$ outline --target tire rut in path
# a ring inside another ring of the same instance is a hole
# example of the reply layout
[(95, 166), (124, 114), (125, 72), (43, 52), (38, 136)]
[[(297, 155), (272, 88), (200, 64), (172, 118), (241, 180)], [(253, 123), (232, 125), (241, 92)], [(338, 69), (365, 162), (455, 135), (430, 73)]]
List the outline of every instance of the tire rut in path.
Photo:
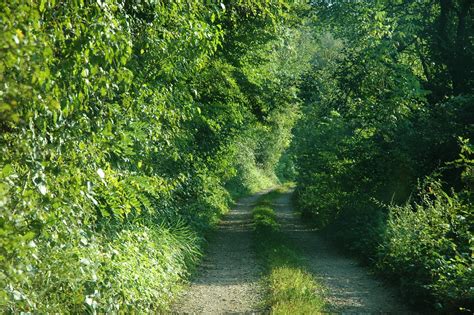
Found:
[(209, 244), (206, 255), (196, 273), (196, 277), (192, 280), (189, 288), (178, 300), (173, 307), (173, 313), (193, 314), (253, 313), (258, 311), (258, 305), (262, 298), (262, 288), (260, 288), (259, 281), (262, 270), (257, 261), (252, 245), (252, 222), (251, 211), (253, 204), (263, 192), (239, 200), (235, 207), (223, 218)]
[(305, 256), (308, 261), (308, 270), (326, 287), (326, 300), (329, 306), (328, 311), (332, 313), (355, 314), (416, 314), (406, 306), (393, 288), (387, 286), (373, 277), (366, 268), (359, 266), (356, 261), (339, 253), (336, 249), (313, 230), (304, 225), (292, 209), (290, 193), (285, 193), (274, 202), (277, 219), (281, 225), (282, 231)]

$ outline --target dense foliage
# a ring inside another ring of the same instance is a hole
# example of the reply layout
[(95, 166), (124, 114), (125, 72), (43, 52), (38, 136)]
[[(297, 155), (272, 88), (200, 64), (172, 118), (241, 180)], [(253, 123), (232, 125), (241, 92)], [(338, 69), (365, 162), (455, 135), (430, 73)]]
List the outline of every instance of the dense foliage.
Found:
[(404, 294), (419, 305), (424, 304), (443, 312), (474, 311), (473, 230), (473, 162), (472, 139), (474, 132), (474, 37), (474, 2), (467, 0), (387, 0), (383, 1), (313, 1), (313, 28), (318, 47), (312, 62), (312, 70), (305, 75), (300, 94), (303, 101), (302, 114), (295, 130), (293, 153), (298, 171), (296, 201), (303, 214), (322, 228), (326, 227), (343, 245), (375, 265), (385, 274), (400, 282)]
[[(204, 235), (227, 209), (232, 197), (256, 191), (281, 179), (297, 179), (296, 201), (304, 216), (331, 233), (348, 248), (397, 282), (413, 301), (447, 313), (474, 310), (473, 229), (474, 39), (474, 3), (469, 0), (292, 1), (288, 0), (164, 1), (157, 0), (41, 1), (13, 0), (0, 2), (0, 310), (10, 312), (92, 312), (166, 310), (187, 275), (198, 260)], [(255, 217), (264, 225), (273, 217), (263, 208)]]
[(281, 153), (289, 143), (289, 131), (297, 116), (291, 112), (296, 103), (296, 93), (287, 93), (294, 83), (286, 74), (295, 57), (288, 56), (294, 31), (283, 23), (292, 21), (294, 13), (285, 1), (60, 1), (48, 0), (36, 1), (14, 0), (0, 3), (0, 209), (0, 307), (1, 311), (73, 312), (162, 310), (167, 308), (179, 285), (198, 258), (203, 234), (227, 208), (230, 199), (228, 189), (237, 194), (255, 190), (276, 180), (274, 169)]

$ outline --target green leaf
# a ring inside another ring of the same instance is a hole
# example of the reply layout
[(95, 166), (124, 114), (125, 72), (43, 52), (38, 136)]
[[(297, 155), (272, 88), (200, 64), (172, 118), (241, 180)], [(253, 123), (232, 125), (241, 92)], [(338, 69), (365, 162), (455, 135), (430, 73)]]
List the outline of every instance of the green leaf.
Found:
[(12, 166), (10, 165), (12, 164), (6, 164), (2, 169), (1, 175), (5, 178), (6, 177), (10, 176), (14, 171)]

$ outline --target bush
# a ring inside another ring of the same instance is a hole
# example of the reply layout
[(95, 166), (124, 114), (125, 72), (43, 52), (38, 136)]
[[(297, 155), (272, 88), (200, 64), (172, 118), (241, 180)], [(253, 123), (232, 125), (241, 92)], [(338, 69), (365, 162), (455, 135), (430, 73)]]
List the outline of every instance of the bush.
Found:
[(450, 312), (474, 310), (474, 293), (472, 289), (472, 284), (474, 279), (473, 258), (472, 254), (474, 237), (472, 227), (474, 216), (473, 206), (454, 193), (450, 196), (442, 190), (440, 182), (436, 180), (429, 180), (424, 187), (420, 194), (421, 201), (415, 205), (395, 206), (390, 207), (390, 212), (385, 235), (382, 244), (379, 249), (379, 260), (377, 267), (384, 272), (391, 274), (394, 278), (400, 280), (403, 292), (412, 299), (428, 302), (437, 308)]
[[(75, 231), (65, 239), (30, 241), (29, 245), (34, 261), (25, 267), (22, 281), (15, 286), (9, 285), (5, 292), (9, 301), (1, 307), (13, 312), (24, 311), (53, 312), (62, 312), (66, 310), (73, 312), (110, 312), (166, 310), (180, 285), (180, 281), (187, 276), (190, 268), (200, 256), (201, 239), (181, 222), (169, 227), (139, 224), (122, 227), (121, 231), (111, 227), (108, 234), (97, 233), (86, 235), (86, 231)], [(18, 259), (20, 271), (22, 261)]]

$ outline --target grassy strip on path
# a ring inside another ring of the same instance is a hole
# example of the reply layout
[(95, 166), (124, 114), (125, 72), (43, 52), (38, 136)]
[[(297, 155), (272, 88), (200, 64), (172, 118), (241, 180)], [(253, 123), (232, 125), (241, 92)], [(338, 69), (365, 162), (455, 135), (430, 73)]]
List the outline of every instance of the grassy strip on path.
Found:
[(266, 269), (266, 274), (264, 280), (268, 291), (265, 301), (265, 306), (271, 309), (271, 314), (311, 314), (323, 312), (325, 304), (322, 294), (323, 288), (316, 280), (313, 275), (305, 269), (305, 262), (303, 258), (303, 254), (297, 251), (285, 237), (278, 224), (272, 202), (288, 190), (289, 186), (282, 186), (260, 198), (253, 210), (253, 218), (255, 225), (255, 241), (256, 251), (259, 257), (263, 262)]

